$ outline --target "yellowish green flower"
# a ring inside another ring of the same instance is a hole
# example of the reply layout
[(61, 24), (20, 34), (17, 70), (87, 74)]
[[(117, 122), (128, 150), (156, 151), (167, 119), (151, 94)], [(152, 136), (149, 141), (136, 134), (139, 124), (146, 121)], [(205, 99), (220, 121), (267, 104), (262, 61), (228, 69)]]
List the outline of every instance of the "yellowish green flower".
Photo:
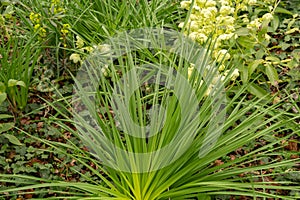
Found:
[(88, 47), (83, 47), (82, 50), (85, 50), (90, 53), (94, 51), (94, 48), (90, 46), (86, 46)]
[(252, 30), (256, 30), (260, 28), (261, 24), (261, 19), (259, 18), (257, 18), (255, 19), (248, 24), (247, 27), (248, 29)]
[(109, 74), (108, 65), (105, 65), (105, 66), (101, 68), (101, 71), (106, 78)]
[[(220, 49), (222, 50), (219, 50), (215, 56), (217, 58), (217, 62), (222, 62), (224, 60), (229, 60), (231, 56), (230, 55), (228, 52), (228, 50), (224, 49)], [(215, 51), (214, 53), (216, 53)]]
[(51, 0), (51, 3), (56, 5), (60, 4), (60, 0)]
[(78, 36), (76, 36), (76, 47), (79, 49), (83, 47), (84, 45), (84, 41)]
[(0, 25), (3, 26), (5, 24), (5, 20), (3, 16), (0, 14)]
[(75, 63), (81, 62), (81, 58), (79, 54), (75, 53), (73, 53), (72, 55), (71, 53), (70, 60), (71, 60)]
[(205, 4), (206, 7), (212, 7), (216, 6), (216, 1), (212, 0), (207, 0)]
[(36, 31), (42, 26), (40, 24), (36, 24), (34, 27), (35, 31)]
[(69, 29), (72, 27), (68, 24), (63, 24), (63, 28), (62, 26), (61, 32), (63, 35), (67, 35), (69, 33)]
[(231, 79), (232, 81), (236, 80), (237, 77), (239, 77), (239, 70), (238, 69), (234, 69), (233, 73), (231, 75)]
[(225, 67), (225, 65), (223, 64), (221, 64), (218, 69), (220, 71), (224, 71)]
[(39, 31), (39, 35), (42, 37), (46, 37), (46, 34), (47, 32), (45, 28), (41, 27)]
[(194, 64), (190, 64), (190, 67), (188, 69), (188, 78), (189, 80), (193, 72), (195, 64), (194, 66)]
[(30, 19), (33, 24), (37, 24), (41, 22), (40, 21), (41, 15), (37, 13), (31, 12), (29, 16)]

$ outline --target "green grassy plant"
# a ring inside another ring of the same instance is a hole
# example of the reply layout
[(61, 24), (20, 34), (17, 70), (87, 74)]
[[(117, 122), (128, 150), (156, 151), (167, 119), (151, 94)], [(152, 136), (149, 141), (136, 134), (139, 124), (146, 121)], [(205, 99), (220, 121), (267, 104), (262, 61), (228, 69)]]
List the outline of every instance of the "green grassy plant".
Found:
[[(111, 40), (122, 31), (139, 28), (153, 27), (177, 29), (177, 21), (185, 14), (178, 9), (178, 2), (165, 0), (89, 1), (85, 0), (40, 2), (36, 0), (21, 1), (26, 9), (17, 9), (25, 27), (23, 31), (38, 35), (47, 49), (53, 48), (51, 58), (55, 58), (58, 67), (61, 61), (65, 62), (67, 57), (61, 50), (73, 45), (77, 47), (70, 32), (80, 37), (93, 50), (83, 62), (83, 68), (74, 79), (76, 95), (70, 98), (63, 95), (55, 101), (44, 99), (55, 112), (52, 117), (46, 119), (45, 123), (53, 126), (50, 132), (47, 128), (41, 134), (47, 135), (48, 140), (35, 133), (18, 130), (30, 137), (30, 142), (25, 144), (41, 147), (42, 155), (69, 159), (58, 159), (62, 168), (68, 173), (80, 178), (81, 182), (65, 181), (52, 175), (49, 168), (57, 163), (48, 163), (46, 167), (39, 163), (31, 167), (18, 166), (9, 174), (0, 173), (0, 198), (7, 199), (27, 198), (36, 199), (80, 199), (118, 200), (217, 199), (243, 198), (262, 199), (298, 199), (300, 191), (297, 167), (300, 158), (285, 151), (286, 141), (300, 133), (298, 125), (299, 117), (298, 99), (292, 94), (275, 103), (271, 97), (258, 99), (248, 95), (249, 83), (233, 82), (234, 69), (245, 67), (239, 63), (229, 63), (219, 73), (220, 63), (211, 60), (211, 44), (207, 43), (200, 47), (191, 42), (177, 40), (180, 45), (171, 48), (178, 36), (164, 38), (150, 37), (141, 38), (145, 33), (138, 35), (140, 39), (133, 41), (121, 34), (120, 40)], [(32, 38), (26, 43), (26, 33), (24, 37), (13, 37), (1, 46), (1, 61), (0, 88), (2, 93), (1, 100), (7, 97), (13, 107), (23, 109), (26, 104), (33, 66), (37, 62), (39, 46), (34, 45), (36, 40)], [(151, 156), (146, 153), (155, 152), (172, 144), (174, 137), (176, 142), (168, 151), (162, 151)], [(7, 142), (20, 146), (9, 134), (0, 136)], [(28, 157), (35, 157), (34, 148), (27, 149)], [(60, 134), (64, 140), (54, 140), (53, 133)], [(39, 178), (31, 174), (38, 175), (41, 168), (47, 173)], [(292, 107), (284, 108), (286, 99), (292, 103)], [(77, 48), (74, 52), (86, 54), (88, 51)], [(33, 29), (38, 24), (49, 34), (43, 35), (43, 29)], [(28, 165), (21, 155), (16, 160)], [(29, 16), (32, 11), (40, 17), (40, 21), (33, 15)], [(55, 70), (48, 60), (44, 58), (44, 62)], [(9, 144), (1, 145), (3, 153)], [(30, 124), (31, 129), (36, 129), (36, 124)], [(66, 137), (62, 132), (70, 134), (71, 138)], [(0, 115), (1, 120), (10, 116)], [(139, 48), (130, 48), (133, 43)], [(138, 87), (127, 87), (141, 83)], [(44, 144), (50, 148), (45, 148), (39, 144)], [(21, 148), (16, 148), (17, 152), (22, 152)], [(70, 30), (65, 24), (70, 24)], [(109, 140), (113, 145), (107, 144)]]
[(34, 68), (38, 62), (39, 52), (40, 48), (38, 43), (34, 43), (34, 37), (24, 37), (12, 36), (6, 41), (2, 36), (2, 41), (0, 48), (0, 53), (2, 57), (0, 65), (0, 80), (3, 84), (3, 94), (5, 93), (10, 104), (14, 112), (22, 111), (25, 107), (27, 103), (28, 97), (29, 89)]
[[(257, 99), (249, 100), (243, 94), (247, 88), (245, 86), (224, 104), (222, 98), (213, 99), (215, 95), (222, 97), (221, 78), (214, 84), (218, 66), (206, 68), (211, 54), (202, 47), (191, 53), (189, 48), (184, 48), (188, 43), (179, 46), (180, 52), (188, 58), (195, 58), (195, 65), (199, 71), (193, 70), (190, 76), (188, 74), (189, 60), (181, 59), (179, 55), (167, 52), (160, 46), (150, 49), (143, 47), (143, 39), (136, 43), (142, 48), (126, 52), (126, 57), (116, 54), (115, 62), (109, 62), (110, 75), (97, 77), (97, 72), (103, 73), (101, 61), (105, 61), (112, 56), (100, 52), (89, 57), (86, 62), (87, 68), (83, 69), (84, 73), (75, 79), (78, 98), (68, 99), (63, 97), (61, 101), (67, 106), (56, 108), (55, 103), (47, 102), (57, 110), (59, 116), (52, 118), (53, 122), (82, 140), (89, 150), (80, 149), (77, 145), (69, 141), (68, 143), (52, 142), (35, 137), (35, 139), (55, 148), (56, 152), (67, 155), (94, 173), (102, 181), (94, 181), (93, 177), (87, 175), (80, 171), (73, 171), (86, 179), (86, 182), (66, 182), (49, 180), (21, 175), (0, 174), (0, 182), (15, 183), (22, 183), (23, 186), (7, 188), (0, 191), (6, 193), (8, 197), (11, 192), (24, 191), (19, 194), (33, 193), (37, 200), (40, 194), (49, 195), (49, 199), (124, 199), (145, 200), (168, 199), (213, 199), (220, 195), (247, 196), (254, 199), (265, 198), (273, 198), (294, 199), (299, 197), (300, 186), (291, 180), (287, 181), (275, 180), (271, 177), (281, 177), (293, 171), (299, 158), (292, 159), (282, 152), (283, 142), (293, 134), (285, 124), (290, 121), (296, 120), (297, 116), (286, 119), (280, 119), (281, 113), (274, 114), (280, 104), (270, 106), (266, 101)], [(177, 141), (186, 147), (180, 157), (175, 155), (182, 146), (175, 146), (175, 151), (160, 152), (149, 164), (149, 157), (120, 156), (106, 145), (104, 137), (118, 147), (129, 152), (138, 153), (154, 152), (170, 144), (177, 133), (183, 138)], [(234, 159), (223, 161), (223, 157), (254, 140), (268, 135), (274, 139), (258, 147), (253, 150)], [(189, 87), (179, 80), (175, 83), (158, 77), (155, 82), (151, 82), (151, 74), (157, 70), (163, 74), (173, 69), (166, 77), (172, 76), (176, 72), (189, 81)], [(137, 81), (141, 77), (144, 83), (150, 83), (145, 91), (144, 84), (134, 90), (126, 90), (127, 86)], [(141, 76), (136, 70), (136, 76), (130, 76), (122, 82), (122, 77), (136, 69), (149, 72), (147, 76)], [(200, 106), (198, 111), (194, 106), (190, 89), (196, 91), (195, 96)], [(167, 165), (158, 166), (166, 159), (170, 154), (177, 158)], [(143, 137), (133, 134), (144, 134), (148, 131), (150, 133), (158, 133), (147, 137)], [(151, 111), (148, 107), (158, 104), (163, 106)], [(96, 90), (86, 90), (84, 84), (88, 84)], [(212, 118), (212, 113), (216, 107), (221, 109)], [(205, 143), (209, 149), (213, 143), (213, 147), (204, 153), (206, 149), (201, 148)], [(211, 84), (215, 85), (207, 96), (207, 90)], [(284, 196), (279, 193), (280, 189), (289, 192)], [(214, 136), (220, 131), (219, 139), (214, 142)], [(133, 120), (134, 124), (127, 124), (128, 116)], [(83, 115), (82, 110), (90, 114), (93, 118)], [(167, 87), (168, 83), (175, 84), (174, 89)], [(115, 88), (119, 88), (122, 93), (114, 93)], [(159, 123), (150, 123), (154, 120), (156, 122), (164, 122), (163, 126)], [(121, 109), (124, 102), (126, 102), (125, 110)], [(69, 111), (74, 118), (70, 117), (65, 111)], [(76, 125), (76, 130), (67, 124)], [(229, 75), (227, 77), (224, 82), (230, 81)], [(192, 141), (187, 146), (184, 141)], [(39, 191), (39, 188), (47, 188), (47, 190)], [(81, 78), (88, 81), (82, 84)], [(282, 133), (285, 137), (276, 137)], [(167, 82), (163, 86), (160, 81)], [(176, 88), (181, 90), (176, 94)], [(95, 102), (90, 99), (93, 95)], [(125, 40), (117, 44), (124, 44)], [(100, 126), (95, 127), (94, 122)]]
[(104, 40), (108, 37), (116, 33), (116, 31), (123, 31), (137, 28), (148, 27), (160, 27), (162, 26), (168, 28), (177, 29), (176, 24), (178, 20), (183, 17), (182, 13), (179, 8), (178, 2), (173, 0), (152, 0), (154, 1), (140, 0), (118, 1), (100, 0), (90, 1), (76, 0), (68, 3), (71, 15), (67, 17), (67, 21), (72, 24), (72, 28), (76, 33), (79, 36), (92, 45), (96, 45)]

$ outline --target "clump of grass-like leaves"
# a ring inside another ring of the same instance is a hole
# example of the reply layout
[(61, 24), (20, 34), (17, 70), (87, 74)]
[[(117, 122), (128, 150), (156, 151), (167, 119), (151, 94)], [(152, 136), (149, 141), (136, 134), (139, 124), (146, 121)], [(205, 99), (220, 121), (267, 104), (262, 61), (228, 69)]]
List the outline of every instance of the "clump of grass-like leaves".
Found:
[[(268, 177), (281, 176), (290, 172), (277, 169), (292, 169), (299, 162), (299, 158), (289, 159), (281, 156), (282, 141), (294, 133), (288, 133), (285, 123), (295, 120), (297, 116), (286, 119), (276, 110), (280, 104), (272, 105), (264, 99), (246, 100), (245, 88), (235, 92), (233, 96), (227, 97), (225, 87), (230, 80), (230, 74), (223, 78), (218, 72), (218, 66), (210, 60), (210, 52), (196, 45), (182, 36), (171, 31), (163, 31), (148, 29), (146, 30), (120, 34), (107, 42), (111, 49), (106, 52), (95, 52), (87, 59), (75, 79), (75, 93), (72, 99), (61, 98), (65, 105), (64, 111), (69, 111), (69, 115), (57, 108), (60, 117), (53, 117), (53, 121), (82, 140), (89, 149), (88, 153), (70, 142), (62, 143), (41, 140), (47, 144), (56, 148), (58, 152), (68, 155), (87, 168), (102, 181), (95, 182), (93, 178), (79, 172), (88, 182), (71, 182), (51, 181), (32, 177), (0, 174), (1, 182), (14, 182), (26, 179), (23, 187), (4, 189), (8, 197), (10, 192), (30, 189), (51, 188), (44, 193), (55, 194), (51, 199), (124, 199), (145, 200), (168, 199), (210, 199), (217, 195), (247, 196), (253, 198), (274, 198), (295, 199), (300, 190), (299, 184), (289, 181), (272, 181)], [(227, 161), (220, 165), (213, 164), (214, 162), (248, 143), (268, 134), (275, 139), (238, 158)], [(267, 156), (274, 159), (264, 164), (254, 164)], [(288, 196), (281, 196), (280, 190), (292, 191)], [(274, 137), (280, 133), (284, 133), (284, 137), (278, 138)], [(191, 62), (195, 69), (189, 72)], [(69, 127), (70, 122), (75, 125), (76, 129)], [(54, 108), (56, 104), (49, 102)], [(274, 169), (272, 174), (269, 169)]]

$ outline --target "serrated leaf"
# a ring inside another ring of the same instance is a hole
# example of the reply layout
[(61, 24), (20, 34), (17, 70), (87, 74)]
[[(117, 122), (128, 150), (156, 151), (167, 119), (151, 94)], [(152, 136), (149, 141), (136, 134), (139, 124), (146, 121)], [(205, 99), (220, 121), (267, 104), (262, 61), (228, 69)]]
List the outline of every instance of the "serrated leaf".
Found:
[(247, 90), (252, 94), (258, 97), (258, 98), (262, 98), (267, 96), (268, 94), (265, 90), (256, 84), (252, 83), (249, 83), (247, 87)]
[(9, 130), (14, 127), (14, 123), (1, 123), (0, 126), (0, 133), (5, 132)]
[(10, 143), (20, 146), (23, 145), (14, 135), (8, 134), (4, 134), (2, 135), (8, 139)]
[(10, 79), (8, 82), (8, 87), (11, 87), (19, 85), (19, 86), (26, 87), (26, 85), (23, 81), (19, 81), (14, 79)]

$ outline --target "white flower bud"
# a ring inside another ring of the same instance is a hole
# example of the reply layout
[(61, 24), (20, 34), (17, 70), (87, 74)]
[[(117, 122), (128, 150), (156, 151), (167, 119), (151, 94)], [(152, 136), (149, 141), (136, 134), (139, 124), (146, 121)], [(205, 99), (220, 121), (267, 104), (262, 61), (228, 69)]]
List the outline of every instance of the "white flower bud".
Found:
[(185, 9), (189, 9), (190, 5), (191, 5), (191, 1), (183, 1), (180, 3), (181, 7), (181, 8)]
[(73, 61), (75, 63), (81, 62), (81, 59), (79, 54), (75, 53), (72, 53), (74, 54), (71, 54), (69, 59)]
[(269, 21), (273, 19), (273, 15), (271, 13), (267, 13), (263, 15), (262, 18), (263, 21)]
[(257, 1), (255, 0), (249, 0), (248, 3), (250, 5), (252, 5), (256, 4)]
[(184, 24), (184, 22), (181, 22), (178, 26), (179, 28), (183, 28)]
[(78, 36), (76, 36), (76, 47), (78, 48), (82, 48), (84, 45), (84, 41)]
[(219, 14), (225, 15), (229, 15), (233, 13), (234, 12), (234, 8), (233, 8), (229, 6), (223, 6), (221, 7), (219, 12), (221, 13)]
[(193, 72), (194, 68), (194, 66), (192, 66), (188, 68), (188, 78), (189, 80)]
[(213, 0), (207, 0), (205, 6), (208, 7), (212, 7), (216, 6), (216, 2)]
[(230, 4), (228, 0), (219, 0), (219, 2), (220, 2), (222, 6), (228, 6)]
[(234, 69), (233, 73), (231, 75), (231, 79), (232, 81), (236, 80), (237, 77), (239, 77), (239, 70), (238, 69)]
[(269, 41), (271, 38), (267, 33), (264, 35), (264, 36), (267, 41)]
[(216, 57), (217, 58), (217, 62), (221, 62), (223, 60), (229, 60), (230, 59), (230, 55), (226, 49), (221, 49), (223, 50), (219, 50)]

